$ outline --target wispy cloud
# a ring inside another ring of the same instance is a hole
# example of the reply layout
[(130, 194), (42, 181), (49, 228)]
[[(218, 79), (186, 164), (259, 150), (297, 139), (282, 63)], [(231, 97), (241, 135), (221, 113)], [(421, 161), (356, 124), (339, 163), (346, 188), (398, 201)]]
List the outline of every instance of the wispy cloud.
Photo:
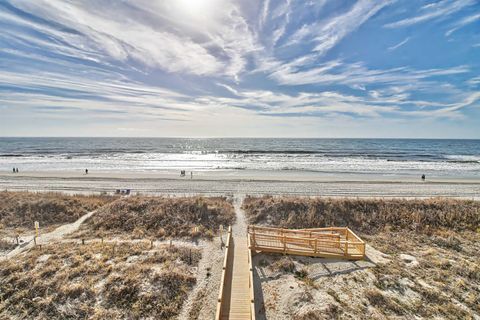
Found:
[[(476, 113), (480, 101), (478, 90), (480, 66), (470, 53), (464, 57), (455, 52), (476, 52), (479, 38), (464, 27), (478, 21), (477, 0), (444, 0), (423, 5), (413, 4), (403, 7), (399, 0), (345, 2), (280, 0), (276, 1), (203, 0), (195, 3), (188, 0), (162, 1), (141, 0), (99, 1), (40, 0), (36, 1), (7, 0), (0, 3), (0, 128), (10, 127), (11, 118), (30, 119), (32, 115), (62, 124), (78, 117), (93, 117), (135, 133), (145, 128), (132, 124), (161, 121), (166, 134), (205, 132), (223, 134), (227, 126), (238, 134), (260, 132), (270, 124), (269, 132), (281, 132), (280, 127), (298, 128), (307, 124), (312, 127), (347, 119), (379, 119), (386, 120), (438, 118), (461, 121), (464, 115)], [(450, 17), (442, 28), (432, 28), (429, 35), (396, 29), (422, 23), (433, 23)], [(452, 49), (440, 42), (455, 33), (463, 35)]]
[(389, 51), (391, 51), (395, 50), (404, 45), (410, 40), (410, 37), (405, 38), (403, 41), (402, 41), (399, 43), (393, 46), (389, 47), (388, 48)]
[(476, 2), (476, 0), (443, 0), (441, 1), (424, 6), (421, 10), (421, 13), (413, 17), (406, 18), (398, 21), (385, 24), (384, 26), (388, 28), (394, 28), (410, 26), (419, 23), (438, 18), (444, 18), (468, 6), (474, 5)]
[(466, 66), (459, 66), (450, 68), (438, 69), (415, 70), (405, 67), (382, 70), (369, 69), (360, 63), (349, 64), (334, 60), (303, 72), (300, 66), (288, 65), (285, 67), (281, 67), (271, 73), (270, 77), (283, 85), (327, 84), (361, 85), (370, 84), (406, 84), (429, 78), (445, 76), (466, 73), (471, 70)]
[[(51, 0), (41, 0), (33, 2), (14, 1), (17, 7), (42, 19), (61, 25), (63, 29), (48, 27), (43, 24), (10, 14), (2, 13), (17, 24), (30, 27), (48, 37), (43, 40), (54, 50), (58, 43), (70, 43), (70, 54), (78, 57), (93, 56), (97, 59), (106, 57), (126, 64), (131, 59), (138, 61), (147, 67), (157, 67), (170, 72), (185, 72), (197, 75), (210, 75), (223, 74), (235, 76), (245, 67), (244, 55), (256, 48), (255, 40), (246, 22), (233, 4), (226, 2), (212, 19), (212, 24), (226, 21), (221, 32), (211, 32), (209, 27), (197, 28), (196, 33), (188, 35), (178, 31), (189, 27), (180, 22), (189, 17), (187, 12), (175, 12), (175, 8), (166, 3), (156, 9), (169, 10), (179, 18), (176, 28), (165, 28), (154, 23), (163, 16), (145, 8), (146, 3), (142, 1), (131, 4), (143, 12), (143, 17), (128, 16), (129, 5), (120, 3), (114, 7), (118, 14), (107, 15), (111, 7), (105, 2), (105, 10), (98, 8), (94, 9), (86, 3), (73, 3)], [(221, 50), (223, 55), (214, 54), (215, 50)], [(64, 30), (75, 30), (74, 34)]]
[(454, 32), (459, 29), (467, 25), (480, 20), (480, 13), (472, 15), (466, 17), (455, 23), (453, 28), (448, 30), (445, 34), (445, 36), (449, 36)]
[(316, 51), (320, 55), (324, 54), (338, 43), (345, 37), (363, 24), (383, 8), (394, 1), (390, 1), (376, 2), (368, 0), (360, 0), (353, 5), (348, 11), (344, 13), (324, 21), (317, 22), (309, 25), (305, 25), (290, 37), (289, 44), (297, 43), (304, 40), (311, 41), (316, 44), (312, 51)]
[[(235, 97), (202, 96), (194, 101), (201, 104), (240, 108), (259, 115), (268, 116), (297, 117), (303, 116), (330, 117), (335, 115), (358, 116), (365, 118), (376, 118), (380, 117), (391, 118), (400, 117), (461, 118), (460, 109), (476, 104), (480, 97), (479, 92), (460, 93), (454, 103), (442, 103), (412, 99), (402, 88), (394, 87), (379, 91), (371, 90), (368, 96), (360, 95), (348, 95), (340, 92), (328, 91), (319, 93), (303, 92), (294, 95), (266, 90), (240, 90), (229, 86), (225, 86), (229, 92), (235, 93)], [(410, 107), (404, 110), (405, 105)]]
[(476, 76), (478, 77), (474, 77), (468, 80), (467, 83), (468, 84), (472, 86), (480, 85), (480, 76)]

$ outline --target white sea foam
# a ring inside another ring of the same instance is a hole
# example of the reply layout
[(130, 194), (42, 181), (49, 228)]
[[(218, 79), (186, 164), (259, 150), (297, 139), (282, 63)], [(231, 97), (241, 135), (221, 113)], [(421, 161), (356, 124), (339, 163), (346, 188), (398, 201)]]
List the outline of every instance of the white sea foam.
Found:
[(368, 139), (207, 139), (147, 138), (143, 139), (107, 138), (0, 138), (0, 171), (11, 171), (15, 166), (24, 171), (62, 171), (90, 169), (100, 171), (164, 171), (191, 170), (198, 171), (227, 170), (233, 173), (240, 170), (286, 171), (312, 172), (332, 174), (341, 173), (395, 175), (426, 175), (461, 177), (480, 177), (480, 140), (407, 140)]
[(123, 153), (121, 154), (108, 154), (93, 156), (82, 156), (68, 157), (64, 155), (34, 156), (27, 156), (15, 158), (9, 157), (0, 157), (0, 170), (9, 170), (13, 167), (18, 167), (25, 171), (47, 171), (56, 170), (60, 171), (81, 170), (88, 168), (93, 168), (98, 171), (163, 171), (186, 170), (204, 171), (213, 170), (285, 170), (332, 173), (353, 173), (358, 174), (365, 173), (388, 174), (412, 174), (427, 173), (444, 176), (480, 176), (480, 163), (476, 162), (474, 157), (462, 157), (460, 162), (456, 157), (449, 157), (455, 162), (443, 161), (401, 161), (381, 159), (371, 159), (359, 157), (330, 157), (306, 155), (258, 154), (246, 154), (192, 153), (151, 153), (135, 154)]

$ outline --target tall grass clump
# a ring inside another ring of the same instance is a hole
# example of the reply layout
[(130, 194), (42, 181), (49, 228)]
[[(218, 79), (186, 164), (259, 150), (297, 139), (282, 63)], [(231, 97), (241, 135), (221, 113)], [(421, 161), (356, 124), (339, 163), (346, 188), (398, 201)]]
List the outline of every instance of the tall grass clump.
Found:
[(439, 198), (417, 200), (398, 199), (320, 198), (275, 197), (266, 196), (262, 197), (247, 197), (244, 202), (243, 207), (246, 211), (250, 224), (265, 224), (288, 228), (307, 228), (333, 226), (347, 226), (366, 233), (382, 230), (386, 227), (396, 230), (403, 230), (422, 231), (438, 229), (450, 229), (458, 231), (476, 231), (480, 224), (480, 202), (471, 200), (462, 200)]
[(0, 319), (173, 319), (177, 317), (186, 298), (196, 282), (195, 271), (198, 265), (198, 259), (192, 259), (185, 263), (181, 258), (182, 254), (187, 251), (195, 256), (202, 255), (197, 248), (158, 246), (152, 248), (146, 243), (117, 243), (114, 250), (111, 244), (94, 243), (86, 245), (70, 243), (51, 245), (30, 251), (22, 255), (0, 262)]
[[(174, 237), (203, 236), (210, 237), (217, 233), (220, 225), (227, 226), (234, 222), (235, 216), (232, 204), (223, 197), (206, 198), (202, 197), (179, 197), (171, 198), (138, 196), (138, 197), (122, 198), (102, 208), (86, 222), (84, 228), (95, 234), (102, 232), (109, 234), (128, 234), (135, 238), (152, 237)], [(198, 232), (191, 232), (197, 227)]]
[(54, 193), (12, 192), (4, 191), (0, 193), (0, 224), (7, 228), (12, 227), (32, 227), (35, 221), (40, 221), (42, 226), (46, 226), (73, 222), (83, 215), (100, 207), (113, 200), (113, 197), (102, 195), (70, 195), (58, 193)]

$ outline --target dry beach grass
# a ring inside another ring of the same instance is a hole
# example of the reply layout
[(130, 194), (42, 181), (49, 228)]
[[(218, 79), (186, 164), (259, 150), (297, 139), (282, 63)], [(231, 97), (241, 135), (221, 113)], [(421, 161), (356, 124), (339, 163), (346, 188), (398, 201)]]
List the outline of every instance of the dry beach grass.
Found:
[(51, 229), (62, 224), (73, 222), (85, 214), (98, 208), (115, 199), (114, 197), (103, 195), (70, 195), (59, 193), (12, 192), (4, 191), (0, 193), (0, 235), (14, 236), (17, 233), (33, 232), (34, 221), (39, 221), (41, 228), (46, 228)]
[(81, 216), (88, 212), (98, 208), (113, 200), (113, 197), (104, 195), (70, 195), (59, 193), (10, 192), (4, 191), (0, 193), (0, 223), (7, 227), (31, 227), (34, 221), (42, 221), (43, 225), (59, 224), (73, 222)]
[[(43, 219), (50, 222), (43, 226), (69, 223), (94, 208), (102, 207), (81, 225), (82, 229), (65, 236), (53, 238), (44, 233), (40, 238), (41, 247), (29, 247), (17, 246), (18, 253), (0, 261), (0, 319), (20, 318), (37, 319), (164, 319), (177, 318), (180, 312), (187, 313), (189, 319), (209, 312), (215, 306), (218, 287), (216, 279), (221, 267), (223, 255), (218, 238), (209, 241), (218, 231), (221, 224), (227, 226), (234, 222), (235, 216), (232, 204), (227, 198), (179, 197), (99, 197), (110, 201), (94, 202), (96, 195), (75, 200), (59, 194), (32, 194), (28, 207), (24, 204), (29, 193), (17, 193), (15, 198), (11, 195), (7, 215), (8, 226), (23, 226), (23, 219)], [(0, 249), (6, 253), (15, 247), (11, 240), (0, 242)], [(199, 278), (201, 285), (200, 290), (192, 291)], [(173, 245), (160, 241), (168, 237), (173, 240)], [(187, 298), (191, 307), (182, 312)], [(91, 203), (79, 205), (81, 199), (89, 199)], [(204, 292), (214, 292), (214, 297), (210, 299), (210, 294), (200, 294)], [(66, 208), (58, 204), (74, 206)], [(203, 253), (208, 259), (201, 259)], [(20, 215), (14, 219), (15, 212)], [(85, 245), (80, 245), (85, 238)], [(194, 226), (198, 231), (192, 232)]]
[[(218, 232), (220, 224), (226, 227), (234, 222), (235, 216), (232, 204), (225, 197), (157, 197), (135, 196), (137, 197), (122, 198), (102, 208), (86, 222), (80, 231), (79, 235), (86, 236), (121, 235), (133, 238), (153, 238), (201, 236), (211, 238)], [(191, 232), (196, 226), (199, 231)]]
[(436, 198), (417, 200), (398, 199), (350, 198), (312, 198), (278, 197), (264, 196), (266, 197), (246, 197), (243, 206), (246, 211), (249, 222), (253, 224), (264, 223), (287, 228), (310, 228), (330, 226), (347, 226), (361, 232), (368, 233), (375, 233), (387, 227), (393, 230), (406, 230), (426, 232), (430, 230), (445, 229), (459, 231), (476, 231), (480, 224), (480, 202), (478, 201)]
[(247, 216), (252, 223), (289, 228), (301, 228), (331, 226), (349, 226), (359, 233), (369, 244), (388, 255), (387, 260), (376, 263), (370, 261), (348, 262), (306, 257), (285, 257), (259, 254), (256, 258), (257, 274), (262, 278), (261, 291), (264, 302), (263, 313), (267, 318), (284, 319), (326, 319), (335, 318), (382, 319), (386, 318), (405, 319), (419, 318), (472, 319), (480, 316), (480, 266), (479, 262), (480, 243), (480, 203), (472, 201), (444, 199), (413, 200), (300, 198), (283, 197), (263, 197), (259, 198), (247, 198), (244, 204)]
[(11, 259), (0, 262), (0, 318), (57, 319), (119, 319), (156, 318), (167, 319), (174, 318), (178, 313), (184, 300), (196, 281), (195, 272), (200, 256), (199, 250), (190, 248), (162, 246), (151, 248), (148, 242), (138, 243), (102, 244), (98, 243), (83, 245), (72, 243), (55, 244), (35, 249)]

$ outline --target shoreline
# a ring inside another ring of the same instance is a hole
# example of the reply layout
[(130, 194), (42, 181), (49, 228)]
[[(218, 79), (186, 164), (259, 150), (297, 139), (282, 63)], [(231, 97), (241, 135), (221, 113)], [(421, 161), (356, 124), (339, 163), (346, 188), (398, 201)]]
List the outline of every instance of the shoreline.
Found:
[(304, 177), (279, 175), (261, 175), (256, 178), (252, 176), (238, 176), (214, 174), (195, 174), (191, 180), (188, 171), (186, 177), (180, 177), (179, 174), (122, 172), (94, 172), (87, 175), (76, 172), (21, 172), (17, 174), (9, 173), (0, 173), (0, 190), (7, 190), (50, 191), (72, 193), (97, 193), (104, 192), (111, 193), (118, 189), (131, 189), (132, 193), (172, 195), (229, 195), (233, 194), (254, 195), (286, 195), (309, 196), (348, 197), (392, 197), (409, 198), (448, 197), (472, 199), (480, 199), (480, 181), (471, 179), (466, 180), (456, 179), (445, 180), (434, 179), (423, 182), (419, 179), (398, 179), (382, 180), (377, 177), (364, 176), (365, 179), (347, 180), (352, 177), (338, 176), (336, 180), (324, 176), (309, 180)]
[(146, 171), (93, 171), (89, 170), (89, 175), (77, 170), (75, 171), (26, 171), (18, 173), (6, 172), (0, 172), (0, 180), (15, 179), (44, 179), (48, 178), (65, 179), (77, 179), (100, 180), (104, 179), (113, 180), (161, 180), (188, 181), (192, 180), (201, 181), (229, 181), (236, 182), (251, 181), (272, 182), (276, 181), (285, 182), (311, 182), (334, 183), (381, 183), (392, 184), (396, 183), (405, 184), (480, 184), (480, 177), (465, 177), (455, 178), (448, 176), (427, 176), (427, 180), (423, 181), (416, 175), (390, 175), (366, 173), (315, 173), (295, 171), (275, 171), (253, 170), (230, 171), (226, 170), (210, 171), (193, 171), (193, 179), (190, 178), (190, 171), (187, 170), (185, 176), (181, 177), (177, 170), (173, 171), (154, 171), (150, 172)]

